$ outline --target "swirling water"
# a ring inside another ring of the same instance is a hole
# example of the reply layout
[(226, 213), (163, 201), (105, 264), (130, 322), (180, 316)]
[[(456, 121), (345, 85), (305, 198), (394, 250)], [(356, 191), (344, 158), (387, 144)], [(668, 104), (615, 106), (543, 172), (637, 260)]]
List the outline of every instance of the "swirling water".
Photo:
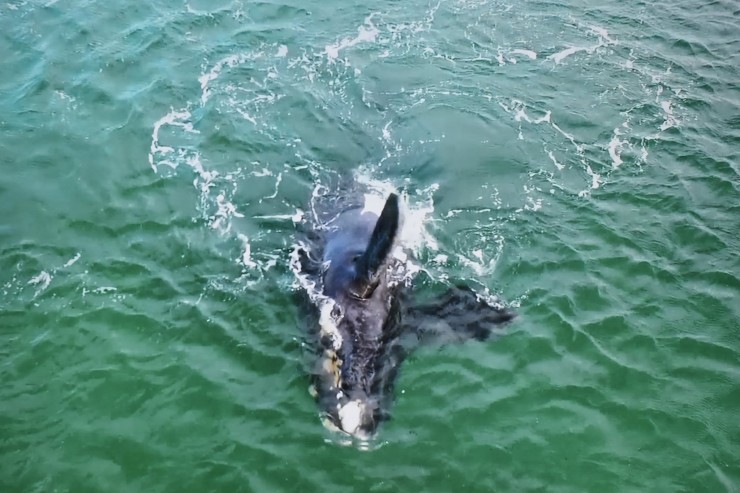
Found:
[[(0, 5), (0, 194), (0, 491), (458, 491), (740, 491), (740, 263), (740, 164), (740, 5), (736, 2), (626, 2), (458, 0), (360, 3), (267, 1), (116, 2), (11, 0)], [(422, 269), (419, 290), (459, 280), (499, 295), (517, 307), (520, 317), (497, 341), (421, 349), (405, 362), (397, 384), (395, 405), (371, 452), (338, 445), (327, 436), (308, 391), (307, 356), (288, 258), (296, 229), (305, 219), (312, 194), (349, 174), (405, 191), (412, 209), (424, 211), (425, 226), (414, 250)]]

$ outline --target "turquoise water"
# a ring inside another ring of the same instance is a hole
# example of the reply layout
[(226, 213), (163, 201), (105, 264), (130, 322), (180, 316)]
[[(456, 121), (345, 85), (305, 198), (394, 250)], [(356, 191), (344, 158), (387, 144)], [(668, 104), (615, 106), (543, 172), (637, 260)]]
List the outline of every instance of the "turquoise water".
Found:
[[(740, 165), (740, 8), (736, 2), (435, 1), (381, 2), (104, 2), (11, 0), (0, 5), (0, 492), (319, 491), (740, 491), (740, 261)], [(391, 421), (384, 423), (370, 452), (339, 445), (322, 426), (308, 388), (308, 358), (289, 260), (297, 229), (310, 213), (311, 193), (345, 175), (404, 191), (411, 211), (424, 220), (411, 246), (424, 273), (417, 278), (421, 292), (458, 280), (499, 295), (515, 307), (520, 316), (497, 341), (423, 348), (406, 361), (401, 369)]]

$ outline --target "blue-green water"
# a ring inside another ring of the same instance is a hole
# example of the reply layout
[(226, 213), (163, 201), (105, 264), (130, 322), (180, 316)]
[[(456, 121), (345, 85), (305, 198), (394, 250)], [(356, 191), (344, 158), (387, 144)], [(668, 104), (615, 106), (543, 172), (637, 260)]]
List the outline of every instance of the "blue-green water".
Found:
[[(736, 2), (441, 1), (375, 2), (113, 2), (9, 0), (0, 7), (0, 492), (402, 491), (693, 492), (740, 491), (740, 164), (740, 5)], [(420, 290), (458, 280), (498, 294), (515, 306), (520, 316), (497, 341), (422, 349), (403, 364), (390, 421), (383, 424), (374, 451), (339, 446), (320, 424), (305, 372), (307, 361), (289, 258), (296, 229), (309, 213), (311, 193), (347, 173), (406, 192), (410, 209), (426, 213), (413, 247), (421, 267)]]

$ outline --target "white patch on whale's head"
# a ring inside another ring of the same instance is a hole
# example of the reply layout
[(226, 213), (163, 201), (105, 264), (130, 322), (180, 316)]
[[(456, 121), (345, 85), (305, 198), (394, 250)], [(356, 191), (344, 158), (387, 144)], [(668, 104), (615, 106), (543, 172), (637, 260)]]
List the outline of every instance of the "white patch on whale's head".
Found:
[(366, 431), (362, 429), (362, 425), (365, 420), (366, 413), (370, 411), (369, 407), (363, 402), (359, 400), (354, 400), (347, 403), (339, 409), (338, 413), (342, 430), (349, 434), (362, 439), (368, 438)]
[(338, 308), (335, 301), (329, 298), (320, 299), (320, 317), (319, 322), (321, 335), (330, 337), (332, 347), (335, 351), (339, 351), (343, 344), (343, 339), (338, 326), (341, 319), (341, 309), (336, 309)]

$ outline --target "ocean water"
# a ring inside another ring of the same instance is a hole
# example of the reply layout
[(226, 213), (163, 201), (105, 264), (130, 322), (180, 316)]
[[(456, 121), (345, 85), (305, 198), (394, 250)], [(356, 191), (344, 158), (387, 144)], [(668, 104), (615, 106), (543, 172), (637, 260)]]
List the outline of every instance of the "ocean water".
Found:
[[(740, 4), (733, 0), (711, 2), (428, 0), (364, 2), (274, 1), (94, 2), (82, 0), (7, 0), (0, 10), (0, 492), (440, 491), (650, 492), (740, 492)], [(462, 282), (508, 301), (520, 315), (497, 340), (422, 348), (403, 364), (391, 413), (370, 451), (340, 445), (322, 425), (308, 388), (307, 351), (289, 258), (298, 231), (311, 213), (311, 197), (347, 177), (402, 192), (420, 227), (408, 242), (420, 268), (417, 289), (427, 293), (446, 283)]]

